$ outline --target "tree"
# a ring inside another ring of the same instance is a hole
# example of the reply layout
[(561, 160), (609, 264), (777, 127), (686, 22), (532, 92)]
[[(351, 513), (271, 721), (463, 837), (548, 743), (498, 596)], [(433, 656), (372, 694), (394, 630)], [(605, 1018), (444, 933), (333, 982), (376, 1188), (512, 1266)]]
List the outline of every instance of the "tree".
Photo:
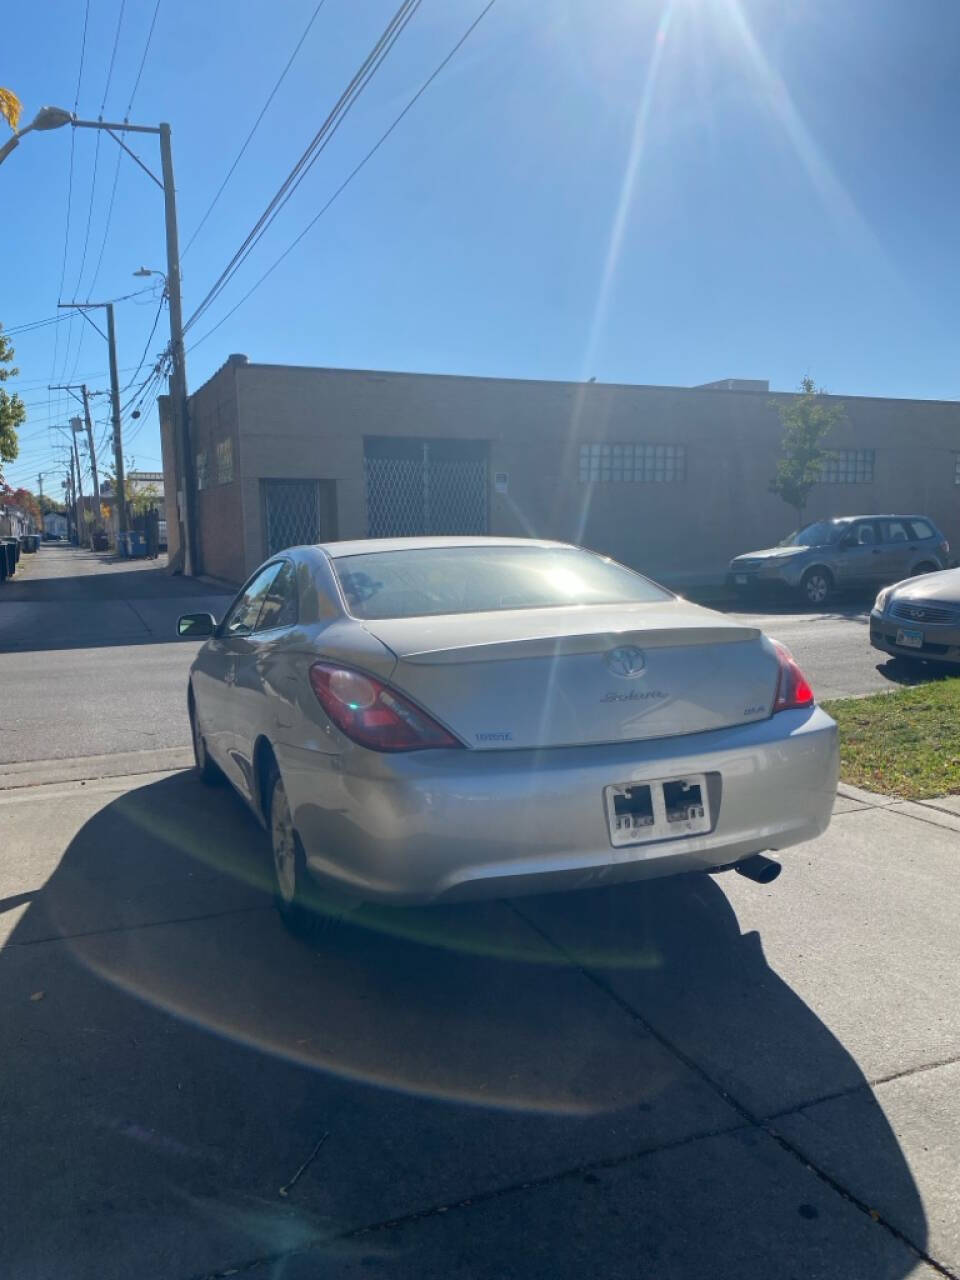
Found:
[[(11, 396), (0, 386), (0, 464), (14, 461), (18, 455), (19, 449), (17, 429), (26, 419), (26, 409), (20, 397), (15, 393)], [(12, 365), (14, 354), (13, 347), (3, 333), (0, 324), (0, 385), (10, 378), (18, 375), (19, 371), (16, 367), (4, 367)]]
[(43, 515), (53, 512), (54, 513), (63, 514), (67, 511), (64, 503), (55, 500), (45, 494), (37, 496), (37, 503), (40, 510)]
[(782, 426), (781, 453), (774, 478), (770, 482), (770, 491), (780, 497), (797, 512), (798, 526), (803, 523), (803, 515), (809, 494), (820, 478), (826, 453), (823, 443), (827, 436), (846, 417), (843, 403), (829, 404), (824, 388), (816, 388), (812, 377), (805, 375), (800, 384), (800, 395), (785, 402), (771, 401), (771, 406), (777, 410)]

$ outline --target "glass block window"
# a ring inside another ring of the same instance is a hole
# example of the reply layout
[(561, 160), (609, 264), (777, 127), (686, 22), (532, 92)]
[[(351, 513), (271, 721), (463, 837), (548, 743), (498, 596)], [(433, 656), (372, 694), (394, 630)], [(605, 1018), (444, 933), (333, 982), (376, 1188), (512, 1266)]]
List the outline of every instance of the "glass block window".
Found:
[(220, 485), (232, 482), (234, 478), (234, 465), (233, 440), (229, 438), (218, 442), (216, 453), (216, 484)]
[(875, 453), (874, 449), (849, 449), (829, 451), (824, 460), (821, 476), (822, 483), (858, 484), (873, 483)]
[(208, 470), (207, 455), (205, 451), (199, 451), (196, 455), (195, 463), (196, 485), (198, 490), (202, 490), (209, 487), (209, 475)]
[(686, 447), (678, 444), (616, 443), (595, 443), (580, 445), (580, 483), (674, 483), (686, 480)]

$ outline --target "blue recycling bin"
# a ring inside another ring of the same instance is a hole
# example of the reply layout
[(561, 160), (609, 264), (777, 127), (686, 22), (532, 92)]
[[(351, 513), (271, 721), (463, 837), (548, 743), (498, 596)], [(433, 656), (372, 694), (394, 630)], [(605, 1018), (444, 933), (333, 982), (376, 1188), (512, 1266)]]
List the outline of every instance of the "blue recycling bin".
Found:
[(138, 531), (131, 531), (127, 534), (128, 548), (128, 555), (132, 558), (144, 558), (147, 554), (147, 541), (145, 533)]

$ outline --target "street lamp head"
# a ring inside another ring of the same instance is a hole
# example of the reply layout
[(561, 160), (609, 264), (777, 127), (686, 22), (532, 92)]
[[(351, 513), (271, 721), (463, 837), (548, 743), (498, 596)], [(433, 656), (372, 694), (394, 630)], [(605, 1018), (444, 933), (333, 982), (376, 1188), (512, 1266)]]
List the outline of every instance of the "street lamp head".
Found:
[(39, 130), (48, 130), (58, 128), (72, 122), (74, 118), (72, 113), (65, 109), (54, 106), (43, 106), (37, 113), (29, 128)]

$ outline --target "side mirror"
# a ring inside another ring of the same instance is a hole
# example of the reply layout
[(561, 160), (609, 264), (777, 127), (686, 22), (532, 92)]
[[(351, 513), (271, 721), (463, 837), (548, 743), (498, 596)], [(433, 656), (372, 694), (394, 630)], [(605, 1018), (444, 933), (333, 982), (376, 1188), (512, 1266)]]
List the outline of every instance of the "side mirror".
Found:
[(213, 636), (217, 623), (212, 614), (206, 613), (195, 613), (181, 616), (178, 621), (178, 635), (182, 638), (189, 638), (193, 639)]

